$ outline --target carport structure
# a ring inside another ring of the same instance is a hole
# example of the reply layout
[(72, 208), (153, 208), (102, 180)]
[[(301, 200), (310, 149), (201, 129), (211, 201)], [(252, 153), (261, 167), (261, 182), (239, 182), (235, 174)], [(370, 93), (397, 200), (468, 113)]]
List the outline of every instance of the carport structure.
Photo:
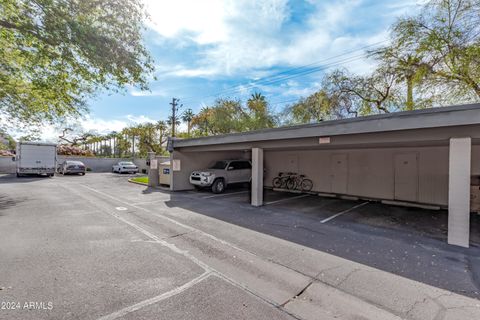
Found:
[(194, 189), (189, 183), (189, 175), (194, 170), (204, 169), (215, 160), (246, 158), (252, 160), (252, 180), (251, 203), (254, 207), (263, 205), (263, 187), (272, 187), (272, 180), (280, 172), (293, 172), (305, 175), (314, 182), (313, 191), (323, 195), (354, 197), (369, 200), (385, 200), (406, 205), (428, 205), (448, 208), (448, 243), (468, 247), (470, 232), (470, 182), (480, 175), (480, 104), (471, 104), (328, 121), (319, 123), (192, 139), (174, 139), (169, 141), (172, 164), (172, 191)]

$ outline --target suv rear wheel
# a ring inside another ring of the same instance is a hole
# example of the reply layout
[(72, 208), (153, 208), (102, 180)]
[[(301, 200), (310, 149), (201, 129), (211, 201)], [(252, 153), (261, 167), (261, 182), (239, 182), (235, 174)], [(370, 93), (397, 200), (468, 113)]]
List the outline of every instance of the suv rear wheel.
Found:
[(215, 180), (212, 186), (212, 192), (216, 194), (224, 192), (225, 188), (225, 181), (222, 179), (218, 179), (216, 180)]

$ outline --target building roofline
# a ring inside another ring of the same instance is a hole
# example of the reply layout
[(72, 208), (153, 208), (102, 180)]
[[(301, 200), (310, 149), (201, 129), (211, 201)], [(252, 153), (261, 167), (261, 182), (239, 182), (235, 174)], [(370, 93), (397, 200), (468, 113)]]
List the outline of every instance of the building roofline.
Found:
[[(316, 123), (287, 126), (269, 129), (264, 129), (245, 132), (227, 134), (204, 137), (185, 139), (173, 138), (173, 148), (212, 145), (224, 143), (234, 143), (308, 137), (317, 136), (364, 133), (369, 133), (385, 131), (416, 129), (460, 125), (480, 124), (480, 103), (469, 104), (440, 107), (409, 111), (373, 115), (351, 118), (324, 121)], [(376, 126), (367, 126), (365, 129), (365, 123), (370, 124), (376, 123)], [(415, 120), (429, 118), (424, 122)], [(293, 131), (298, 131), (298, 134), (291, 134)], [(453, 115), (458, 115), (457, 120)], [(331, 130), (336, 127), (338, 130)]]
[(28, 141), (20, 141), (16, 143), (18, 144), (31, 145), (35, 145), (52, 146), (57, 146), (57, 144), (55, 143), (42, 142)]

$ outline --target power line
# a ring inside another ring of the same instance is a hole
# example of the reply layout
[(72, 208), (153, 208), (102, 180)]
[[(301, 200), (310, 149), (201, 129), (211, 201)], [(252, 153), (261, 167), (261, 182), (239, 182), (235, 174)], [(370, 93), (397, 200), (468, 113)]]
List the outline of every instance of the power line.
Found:
[[(286, 70), (268, 77), (258, 79), (252, 82), (246, 83), (246, 85), (252, 87), (258, 84), (261, 84), (266, 81), (270, 81), (274, 79), (271, 79), (281, 75), (290, 73), (291, 71), (304, 69), (308, 67), (340, 57), (355, 52), (364, 50), (373, 46), (376, 46), (389, 40), (385, 40), (376, 43), (345, 52), (339, 55), (334, 56), (324, 59), (302, 66)], [(233, 89), (244, 89), (241, 84), (239, 85), (235, 85), (213, 94), (208, 96), (214, 96), (220, 94), (224, 92), (229, 92)], [(189, 100), (192, 98), (187, 98), (183, 100)], [(312, 69), (300, 71), (304, 72)], [(238, 90), (233, 90), (236, 91)]]
[(298, 98), (294, 98), (292, 99), (285, 100), (279, 101), (274, 101), (270, 103), (268, 103), (272, 106), (280, 105), (281, 104), (285, 103), (294, 102), (298, 101)]
[[(183, 100), (186, 101), (191, 101), (195, 99), (200, 99), (217, 96), (228, 93), (234, 93), (243, 90), (250, 89), (258, 85), (263, 85), (276, 83), (282, 81), (301, 76), (324, 70), (326, 66), (330, 67), (336, 64), (348, 62), (353, 56), (338, 62), (333, 62), (328, 64), (310, 68), (309, 67), (334, 59), (359, 51), (379, 45), (388, 41), (389, 40), (384, 40), (375, 43), (342, 53), (342, 54), (334, 56), (311, 63), (306, 65), (286, 70), (268, 77), (258, 79), (252, 82), (246, 83), (245, 85), (241, 84), (229, 87), (223, 90), (206, 96), (196, 97), (189, 97)], [(353, 57), (364, 57), (367, 55), (363, 54), (362, 55)], [(298, 70), (298, 72), (290, 72)]]
[(267, 82), (263, 83), (263, 85), (267, 85), (272, 84), (299, 77), (309, 74), (317, 72), (322, 71), (329, 68), (330, 67), (348, 62), (357, 61), (355, 60), (360, 60), (367, 56), (364, 54), (360, 55), (359, 55), (351, 57), (338, 61), (307, 70), (303, 71), (303, 72), (291, 75), (278, 79), (273, 79)]
[[(352, 61), (360, 60), (365, 57), (365, 54), (355, 56), (351, 57), (338, 61), (333, 62), (313, 69), (303, 71), (302, 73), (293, 74), (282, 78), (277, 79), (273, 79), (271, 80), (267, 83), (264, 85), (269, 85), (280, 82), (304, 76), (309, 74), (314, 73), (325, 70), (333, 66), (349, 62), (354, 62)], [(235, 93), (235, 90), (229, 90), (231, 91), (226, 91), (222, 94), (230, 94)], [(221, 96), (217, 94), (215, 95), (210, 95), (202, 97), (202, 98), (213, 97), (219, 97)]]

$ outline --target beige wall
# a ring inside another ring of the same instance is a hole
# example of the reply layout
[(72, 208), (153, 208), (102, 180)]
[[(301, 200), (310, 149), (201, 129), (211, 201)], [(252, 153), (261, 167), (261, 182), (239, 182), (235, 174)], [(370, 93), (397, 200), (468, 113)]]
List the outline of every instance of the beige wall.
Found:
[[(59, 164), (63, 162), (64, 160), (81, 161), (89, 168), (94, 172), (109, 172), (112, 170), (112, 166), (116, 164), (121, 161), (133, 161), (139, 168), (139, 172), (142, 172), (143, 169), (147, 170), (149, 166), (146, 166), (146, 159), (142, 158), (137, 158), (133, 159), (129, 158), (111, 158), (89, 157), (73, 156), (57, 155), (57, 163)], [(160, 157), (165, 161), (169, 159), (168, 157)]]
[(14, 161), (12, 161), (12, 156), (5, 157), (3, 156), (1, 157), (0, 158), (0, 173), (15, 173), (16, 171), (16, 162)]
[[(265, 185), (271, 187), (273, 178), (281, 171), (292, 171), (304, 174), (314, 182), (314, 191), (328, 193), (332, 192), (331, 156), (335, 154), (346, 154), (348, 159), (347, 174), (347, 194), (366, 198), (395, 200), (394, 183), (394, 155), (402, 153), (416, 153), (418, 161), (418, 202), (446, 206), (448, 202), (448, 147), (439, 147), (393, 148), (332, 150), (279, 151), (265, 151), (265, 164), (266, 170)], [(472, 175), (480, 175), (480, 145), (472, 147)]]

